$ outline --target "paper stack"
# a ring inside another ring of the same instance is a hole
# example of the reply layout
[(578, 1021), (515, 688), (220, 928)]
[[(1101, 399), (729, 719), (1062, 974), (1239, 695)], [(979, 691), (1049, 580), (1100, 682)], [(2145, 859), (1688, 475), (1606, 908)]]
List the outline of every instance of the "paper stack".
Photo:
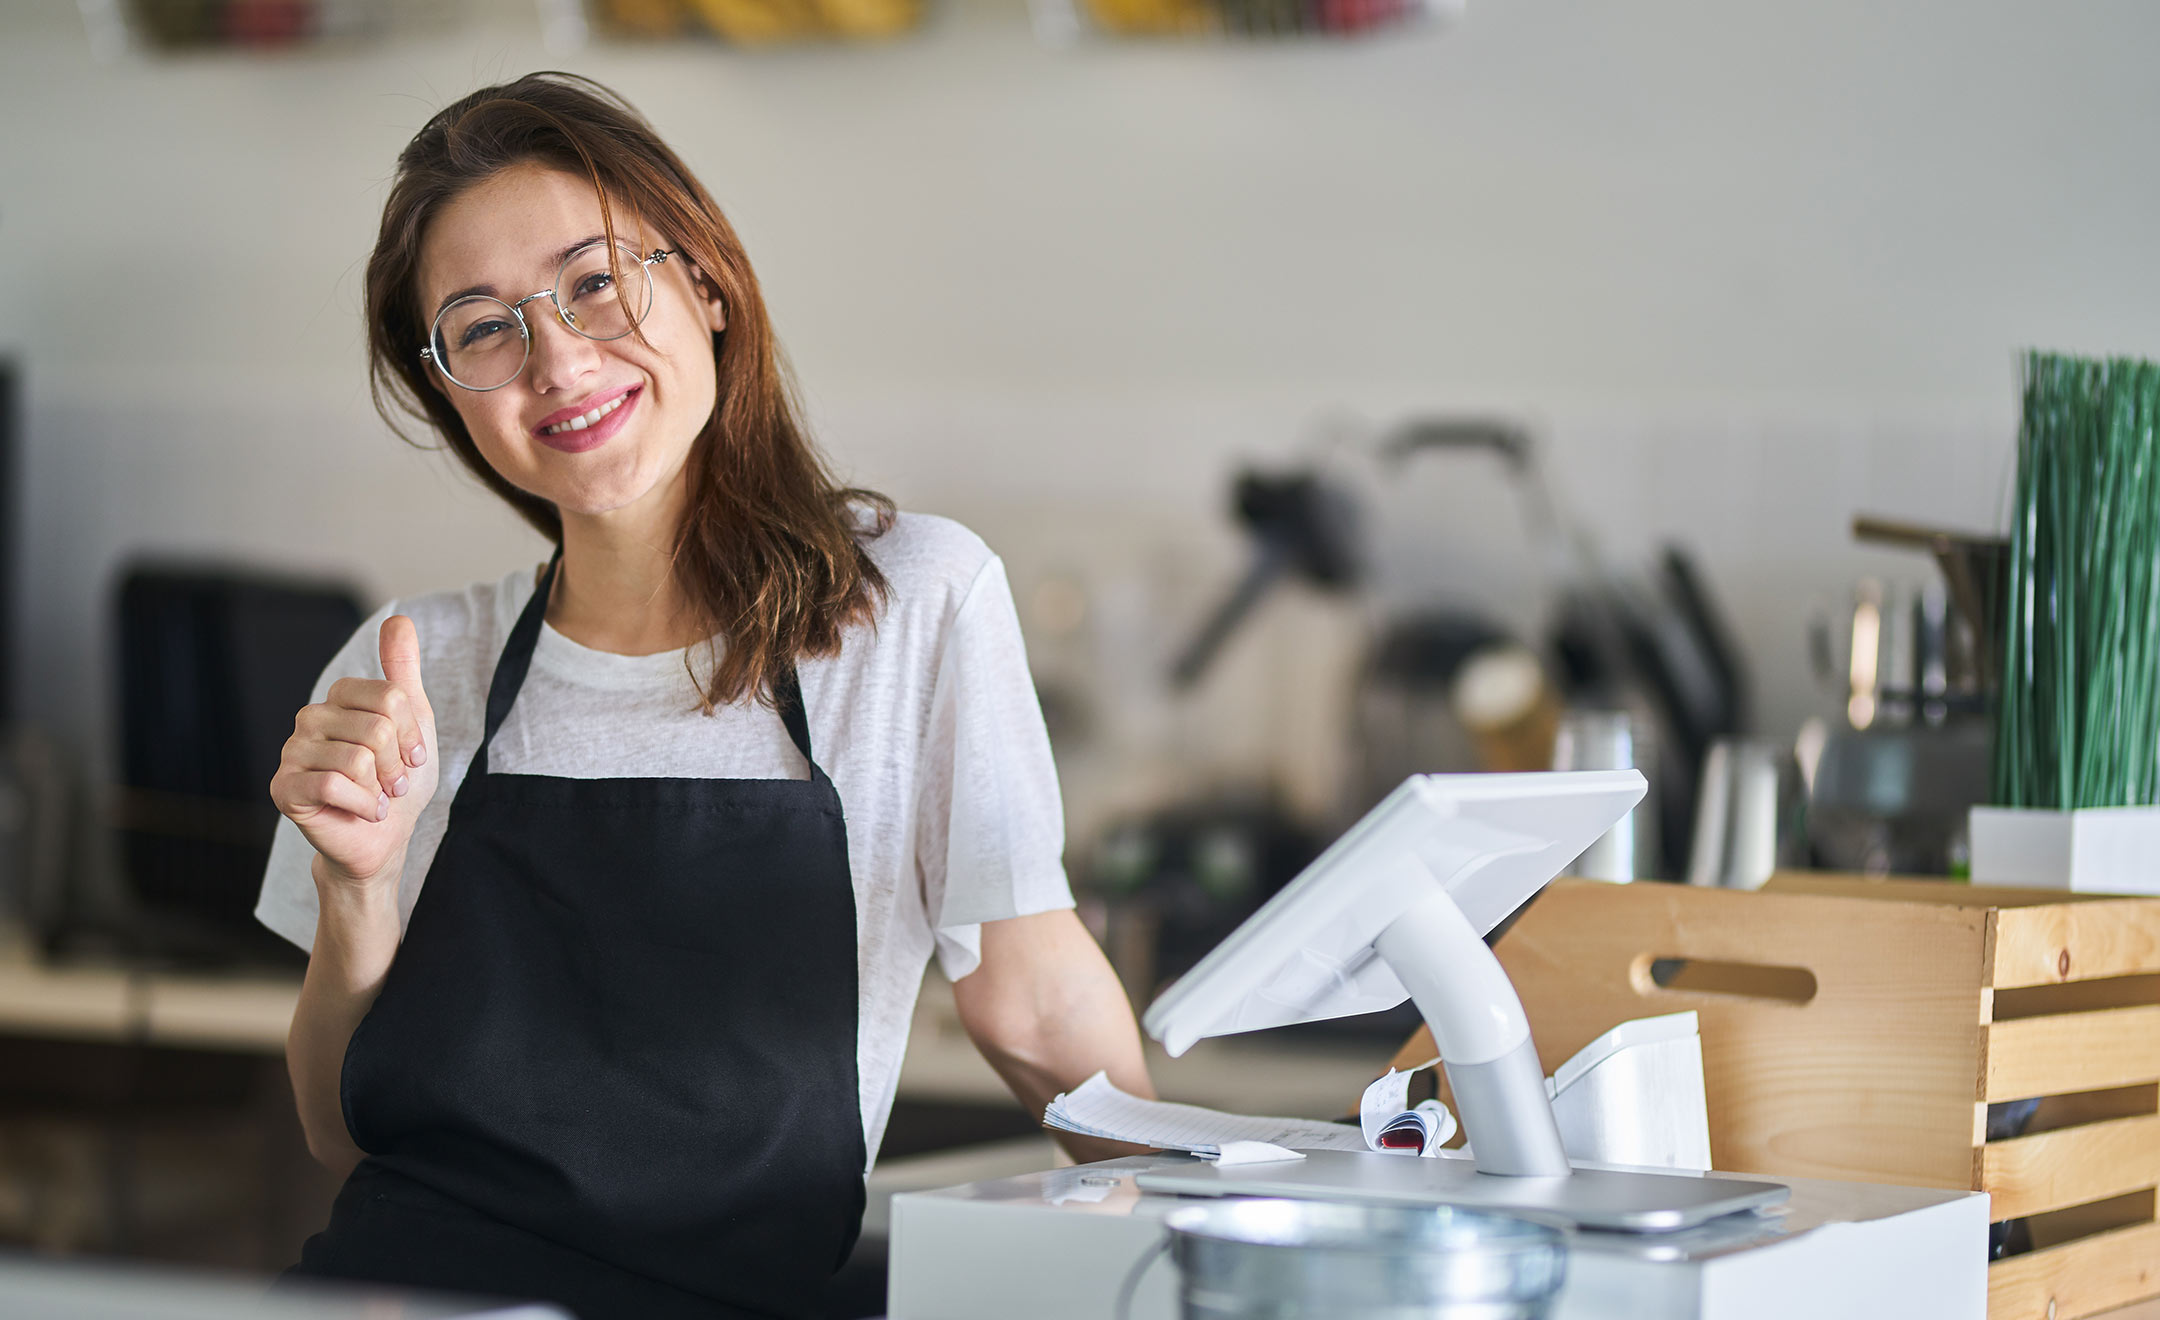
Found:
[[(1707, 1115), (1697, 1017), (1693, 1011), (1626, 1021), (1570, 1058), (1547, 1083), (1565, 1153), (1574, 1160), (1699, 1170), (1710, 1167)], [(1440, 1063), (1437, 1057), (1410, 1068), (1391, 1070), (1365, 1088), (1358, 1127), (1319, 1120), (1233, 1115), (1185, 1104), (1138, 1099), (1118, 1089), (1101, 1071), (1049, 1104), (1044, 1121), (1050, 1127), (1105, 1139), (1182, 1152), (1231, 1163), (1294, 1158), (1302, 1150), (1371, 1151), (1414, 1157), (1437, 1158), (1458, 1129), (1454, 1114), (1437, 1101), (1407, 1102), (1412, 1075)]]
[(1121, 1091), (1100, 1071), (1073, 1091), (1056, 1096), (1047, 1108), (1045, 1125), (1084, 1135), (1216, 1158), (1232, 1143), (1255, 1142), (1291, 1150), (1366, 1150), (1368, 1145), (1360, 1128), (1318, 1120), (1232, 1115), (1192, 1105), (1139, 1099)]

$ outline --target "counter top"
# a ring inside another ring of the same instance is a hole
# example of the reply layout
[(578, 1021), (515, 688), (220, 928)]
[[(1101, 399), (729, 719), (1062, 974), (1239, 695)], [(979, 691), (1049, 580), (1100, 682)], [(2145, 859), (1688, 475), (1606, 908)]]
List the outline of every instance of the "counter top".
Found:
[(20, 931), (0, 931), (0, 1033), (120, 1043), (141, 1043), (280, 1055), (301, 983), (298, 973), (255, 972), (211, 973), (153, 969), (111, 960), (56, 963), (44, 961)]
[[(1760, 1320), (1834, 1315), (1877, 1320), (1985, 1316), (1987, 1197), (1979, 1193), (1781, 1178), (1791, 1197), (1779, 1205), (1671, 1233), (1570, 1232), (1567, 1277), (1554, 1303), (1553, 1320)], [(1164, 1236), (1162, 1217), (1192, 1199), (1143, 1189), (1137, 1179), (1150, 1172), (1195, 1167), (1187, 1156), (1133, 1157), (898, 1195), (890, 1202), (892, 1320), (1001, 1320), (1024, 1310), (1039, 1320), (1087, 1320), (1116, 1313), (1120, 1292), (1128, 1293), (1134, 1320), (1170, 1320), (1177, 1312), (1172, 1269), (1150, 1264)]]

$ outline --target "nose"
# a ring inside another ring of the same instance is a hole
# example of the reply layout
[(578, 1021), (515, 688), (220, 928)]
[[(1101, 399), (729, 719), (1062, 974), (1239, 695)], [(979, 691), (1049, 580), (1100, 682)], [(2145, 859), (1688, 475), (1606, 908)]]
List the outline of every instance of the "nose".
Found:
[(598, 344), (568, 328), (559, 317), (552, 299), (545, 299), (546, 311), (526, 319), (532, 337), (530, 371), (530, 384), (537, 393), (552, 393), (573, 387), (585, 376), (598, 368), (600, 355)]

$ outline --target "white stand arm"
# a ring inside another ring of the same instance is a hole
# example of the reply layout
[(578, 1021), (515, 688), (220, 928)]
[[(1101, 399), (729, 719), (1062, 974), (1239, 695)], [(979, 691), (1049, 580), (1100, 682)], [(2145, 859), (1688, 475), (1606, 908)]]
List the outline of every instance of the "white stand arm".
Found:
[(1525, 1013), (1504, 968), (1446, 891), (1437, 887), (1388, 926), (1373, 946), (1411, 994), (1434, 1035), (1480, 1173), (1513, 1176), (1567, 1176), (1570, 1172)]

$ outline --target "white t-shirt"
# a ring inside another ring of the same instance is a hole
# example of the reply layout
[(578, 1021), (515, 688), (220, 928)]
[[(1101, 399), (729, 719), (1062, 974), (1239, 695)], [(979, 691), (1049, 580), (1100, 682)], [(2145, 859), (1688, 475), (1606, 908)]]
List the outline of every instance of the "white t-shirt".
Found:
[[(958, 980), (979, 963), (980, 923), (1073, 906), (1062, 862), (1062, 812), (1050, 750), (1003, 566), (978, 537), (946, 518), (904, 514), (867, 548), (892, 590), (874, 625), (851, 628), (837, 657), (797, 662), (814, 755), (835, 783), (845, 815), (858, 935), (858, 1069), (866, 1147), (874, 1159), (894, 1095), (915, 999), (933, 947), (947, 976)], [(702, 716), (684, 650), (632, 657), (587, 649), (543, 625), (527, 678), (489, 753), (493, 771), (570, 777), (803, 778), (808, 771), (777, 713), (747, 701)], [(448, 811), (480, 738), (487, 686), (513, 624), (535, 589), (536, 571), (524, 566), (493, 582), (391, 603), (367, 620), (330, 663), (314, 691), (318, 703), (339, 676), (381, 678), (378, 630), (392, 612), (412, 616), (419, 636), (423, 682), (435, 714), (442, 779), (408, 846), (400, 892), (401, 919), (407, 920), (447, 824)], [(318, 910), (308, 843), (294, 824), (280, 820), (256, 913), (265, 925), (304, 949), (311, 949)], [(710, 652), (690, 652), (702, 674)]]

